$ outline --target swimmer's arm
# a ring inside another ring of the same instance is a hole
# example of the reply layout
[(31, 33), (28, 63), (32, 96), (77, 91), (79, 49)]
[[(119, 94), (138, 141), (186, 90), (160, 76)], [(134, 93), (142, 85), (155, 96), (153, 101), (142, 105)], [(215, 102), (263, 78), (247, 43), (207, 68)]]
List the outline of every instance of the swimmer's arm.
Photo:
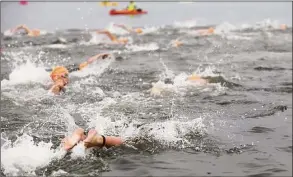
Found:
[(117, 40), (116, 36), (111, 33), (107, 30), (100, 30), (102, 31), (97, 31), (98, 34), (105, 34), (109, 37), (111, 41), (117, 41)]
[(60, 92), (64, 89), (64, 85), (56, 84), (55, 84), (50, 88), (50, 92), (51, 92), (56, 95), (60, 94)]
[(14, 29), (14, 33), (15, 32), (20, 29), (24, 29), (26, 32), (26, 33), (30, 34), (28, 33), (31, 33), (31, 30), (26, 26), (24, 25), (20, 25), (18, 26)]
[[(110, 147), (114, 146), (118, 146), (122, 144), (123, 144), (123, 142), (122, 138), (113, 136), (105, 136), (105, 147), (109, 148)], [(98, 140), (101, 147), (103, 144), (103, 137), (101, 136), (100, 135)]]
[(87, 61), (88, 64), (90, 64), (98, 59), (102, 57), (102, 59), (104, 59), (108, 56), (110, 55), (106, 53), (101, 53), (103, 54), (98, 54), (89, 58)]
[(89, 58), (88, 60), (80, 64), (79, 65), (78, 70), (81, 70), (88, 65), (92, 63), (98, 59), (100, 58), (104, 59), (108, 56), (110, 55), (106, 53), (103, 54), (98, 54)]
[(114, 24), (114, 25), (123, 29), (129, 32), (133, 32), (134, 31), (128, 28), (124, 25)]

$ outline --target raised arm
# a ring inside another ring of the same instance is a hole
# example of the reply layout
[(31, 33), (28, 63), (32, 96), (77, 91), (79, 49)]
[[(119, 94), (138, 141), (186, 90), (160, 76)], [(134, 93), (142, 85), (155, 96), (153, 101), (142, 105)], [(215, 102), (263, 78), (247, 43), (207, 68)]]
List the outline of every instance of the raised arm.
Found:
[(121, 28), (129, 32), (133, 32), (133, 30), (128, 28), (124, 25), (120, 24), (115, 24), (113, 25)]
[(104, 59), (108, 57), (110, 55), (106, 53), (102, 53), (104, 54), (98, 54), (89, 58), (88, 60), (84, 62), (79, 65), (79, 70), (83, 69), (83, 68), (92, 63), (98, 59)]
[(111, 33), (107, 30), (101, 30), (96, 32), (99, 34), (103, 34), (107, 35), (110, 39), (112, 41), (118, 41), (116, 36)]
[(16, 27), (13, 31), (14, 33), (18, 30), (20, 29), (24, 29), (25, 30), (27, 34), (31, 33), (31, 31), (27, 26), (23, 25), (20, 25)]

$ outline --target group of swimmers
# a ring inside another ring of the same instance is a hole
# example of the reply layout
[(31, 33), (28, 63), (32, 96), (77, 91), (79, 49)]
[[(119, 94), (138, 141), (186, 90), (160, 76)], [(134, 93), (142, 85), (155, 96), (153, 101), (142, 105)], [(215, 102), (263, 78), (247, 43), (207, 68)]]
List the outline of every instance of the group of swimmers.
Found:
[[(88, 131), (88, 132), (80, 128), (79, 128), (74, 131), (72, 135), (63, 139), (62, 144), (64, 150), (68, 151), (76, 145), (81, 142), (83, 142), (86, 148), (95, 147), (106, 147), (117, 146), (123, 144), (123, 140), (119, 137), (107, 136), (100, 135), (97, 131), (93, 129)], [(76, 71), (79, 71), (83, 69), (94, 62), (99, 59), (108, 59), (111, 54), (103, 53), (91, 57), (86, 61), (79, 64), (75, 64), (66, 66), (58, 66), (52, 69), (47, 70), (51, 72), (50, 76), (53, 82), (50, 92), (57, 95), (65, 91), (65, 87), (69, 82), (69, 73)], [(128, 44), (128, 38), (118, 38), (107, 30), (99, 30), (95, 32), (98, 34), (105, 34), (113, 43), (122, 44)], [(40, 35), (40, 30), (36, 29), (30, 29), (25, 25), (20, 25), (11, 31), (14, 33), (23, 30), (27, 36), (35, 37)], [(124, 25), (118, 24), (113, 24), (117, 27), (119, 27), (131, 33), (141, 34), (144, 30), (141, 28), (129, 28)], [(194, 81), (205, 84), (208, 83), (208, 79), (203, 78), (195, 75), (191, 75), (186, 79), (190, 81)], [(205, 29), (197, 30), (198, 34), (203, 36), (210, 35), (214, 34), (214, 28)], [(135, 4), (132, 0), (127, 8), (129, 10), (133, 10), (137, 9)], [(181, 46), (182, 42), (178, 40), (175, 40), (174, 45), (176, 47)], [(282, 29), (287, 28), (283, 24)]]

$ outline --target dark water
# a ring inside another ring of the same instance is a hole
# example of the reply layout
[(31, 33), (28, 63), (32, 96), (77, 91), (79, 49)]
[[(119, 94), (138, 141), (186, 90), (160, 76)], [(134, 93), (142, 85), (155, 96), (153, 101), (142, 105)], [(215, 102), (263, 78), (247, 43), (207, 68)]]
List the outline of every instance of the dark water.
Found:
[[(67, 30), (34, 38), (24, 37), (2, 37), (1, 72), (1, 136), (1, 172), (6, 175), (65, 175), (138, 176), (192, 176), (203, 175), (292, 176), (292, 27), (286, 30), (264, 27), (259, 28), (237, 29), (204, 37), (192, 35), (193, 28), (177, 28), (167, 26), (142, 35), (124, 35), (133, 39), (133, 44), (124, 46), (99, 43), (88, 32), (77, 30)], [(64, 156), (60, 151), (60, 140), (78, 126), (84, 128), (95, 128), (105, 135), (118, 135), (128, 140), (125, 146), (106, 149), (89, 151), (85, 156), (79, 148), (74, 153)], [(60, 96), (47, 95), (51, 82), (45, 68), (72, 63), (79, 63), (100, 52), (112, 52), (115, 59), (98, 63), (80, 73), (72, 73), (66, 92)], [(186, 77), (194, 72), (209, 79), (210, 83), (204, 86), (187, 83)], [(179, 37), (185, 44), (179, 48), (171, 47), (169, 42)], [(165, 78), (172, 78), (174, 84), (163, 84)], [(67, 42), (62, 44), (60, 37), (64, 38)], [(151, 91), (161, 91), (158, 96)], [(219, 25), (216, 29), (224, 28)]]

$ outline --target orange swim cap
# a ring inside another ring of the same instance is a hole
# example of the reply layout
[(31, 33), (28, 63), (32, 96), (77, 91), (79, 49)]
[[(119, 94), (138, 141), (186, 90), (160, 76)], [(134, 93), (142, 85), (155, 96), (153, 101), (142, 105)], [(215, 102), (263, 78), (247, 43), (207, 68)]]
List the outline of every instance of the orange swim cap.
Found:
[(138, 29), (135, 29), (136, 33), (140, 33), (139, 34), (143, 32), (144, 31), (140, 28), (136, 28)]
[(67, 69), (65, 67), (61, 66), (56, 66), (58, 67), (55, 67), (52, 71), (50, 75), (51, 78), (54, 82), (61, 78), (67, 78), (69, 73)]
[(208, 30), (208, 32), (209, 34), (214, 33), (214, 28), (210, 27)]

